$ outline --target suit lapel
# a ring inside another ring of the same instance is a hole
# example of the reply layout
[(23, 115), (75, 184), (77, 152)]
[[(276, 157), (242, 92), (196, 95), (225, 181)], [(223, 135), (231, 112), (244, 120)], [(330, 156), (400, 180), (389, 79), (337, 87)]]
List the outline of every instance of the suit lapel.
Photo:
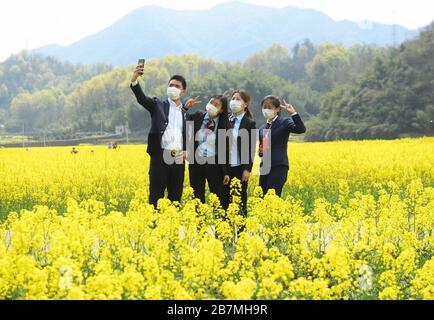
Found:
[(184, 129), (185, 128), (187, 119), (187, 112), (185, 111), (183, 107), (181, 109), (182, 116), (183, 122)]
[(198, 132), (199, 131), (204, 120), (206, 114), (205, 113), (201, 114), (203, 113), (199, 114), (197, 118), (195, 132)]
[(281, 117), (279, 116), (275, 121), (275, 122), (271, 127), (271, 133), (272, 135), (274, 131), (281, 126), (282, 122), (281, 121)]
[(239, 128), (239, 129), (246, 128), (247, 126), (247, 122), (248, 120), (246, 116), (244, 116), (241, 121)]
[[(247, 122), (248, 120), (245, 114), (240, 123), (239, 130), (244, 129), (247, 127)], [(238, 152), (241, 158), (241, 137), (238, 133), (237, 142), (237, 144)]]
[(183, 137), (183, 149), (186, 150), (187, 146), (187, 122), (187, 113), (185, 109), (184, 111), (183, 104), (181, 110), (182, 115), (182, 119), (183, 129), (182, 133)]
[(165, 100), (163, 105), (164, 109), (164, 112), (166, 119), (167, 122), (169, 119), (170, 104), (168, 100), (167, 100), (166, 101)]

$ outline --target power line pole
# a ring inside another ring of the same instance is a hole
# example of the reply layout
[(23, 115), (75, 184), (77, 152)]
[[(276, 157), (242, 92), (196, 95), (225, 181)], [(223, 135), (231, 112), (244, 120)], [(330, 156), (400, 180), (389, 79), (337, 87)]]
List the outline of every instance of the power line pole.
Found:
[(397, 34), (396, 17), (396, 8), (394, 8), (393, 11), (393, 47), (396, 47), (397, 43)]
[(25, 136), (25, 125), (23, 121), (23, 136), (22, 140), (23, 148), (25, 147), (25, 140), (24, 142)]
[(126, 133), (127, 145), (129, 144), (129, 136), (128, 133), (129, 135), (128, 130), (129, 132), (128, 125), (128, 120), (126, 123), (126, 128), (125, 129)]

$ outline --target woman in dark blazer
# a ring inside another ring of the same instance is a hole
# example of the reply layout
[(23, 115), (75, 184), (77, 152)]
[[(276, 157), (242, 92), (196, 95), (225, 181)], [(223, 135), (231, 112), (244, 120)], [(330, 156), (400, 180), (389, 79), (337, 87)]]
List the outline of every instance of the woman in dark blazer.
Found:
[[(260, 186), (262, 187), (264, 196), (271, 188), (275, 190), (276, 194), (280, 197), (282, 193), (283, 187), (287, 179), (289, 168), (288, 153), (287, 155), (289, 137), (291, 133), (302, 134), (306, 132), (305, 126), (301, 118), (292, 105), (285, 102), (281, 102), (276, 96), (266, 96), (261, 103), (263, 114), (267, 122), (260, 128), (259, 133), (260, 144), (259, 145), (259, 155), (262, 159), (261, 166)], [(290, 117), (284, 117), (280, 116), (282, 107), (290, 114)]]
[[(251, 97), (245, 90), (237, 90), (232, 93), (230, 103), (230, 113), (229, 119), (231, 131), (227, 134), (231, 136), (229, 150), (229, 175), (231, 179), (236, 178), (240, 180), (242, 184), (241, 196), (242, 206), (242, 212), (245, 217), (247, 214), (247, 191), (248, 183), (252, 169), (256, 150), (256, 136), (255, 131), (256, 127), (256, 123), (250, 110)], [(226, 189), (229, 199), (230, 190), (229, 185)]]
[[(207, 181), (211, 193), (215, 194), (219, 197), (222, 207), (226, 210), (228, 206), (228, 198), (224, 186), (229, 184), (230, 180), (227, 162), (228, 148), (228, 141), (225, 142), (226, 150), (219, 150), (219, 138), (226, 138), (226, 132), (229, 126), (228, 115), (228, 103), (226, 98), (222, 95), (216, 95), (211, 98), (206, 107), (206, 111), (200, 111), (193, 113), (187, 115), (187, 121), (194, 121), (194, 155), (189, 156), (189, 172), (190, 184), (194, 191), (195, 197), (201, 200), (203, 204), (205, 201), (205, 186)], [(189, 109), (200, 102), (196, 99), (191, 99), (186, 103), (185, 108)]]

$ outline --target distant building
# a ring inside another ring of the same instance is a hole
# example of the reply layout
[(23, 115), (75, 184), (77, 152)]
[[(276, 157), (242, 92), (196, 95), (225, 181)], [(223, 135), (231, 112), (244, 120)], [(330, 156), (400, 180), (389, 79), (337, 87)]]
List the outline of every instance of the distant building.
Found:
[(129, 134), (130, 132), (130, 131), (127, 127), (123, 125), (120, 125), (115, 127), (115, 134), (118, 135), (122, 135), (126, 134), (127, 129)]

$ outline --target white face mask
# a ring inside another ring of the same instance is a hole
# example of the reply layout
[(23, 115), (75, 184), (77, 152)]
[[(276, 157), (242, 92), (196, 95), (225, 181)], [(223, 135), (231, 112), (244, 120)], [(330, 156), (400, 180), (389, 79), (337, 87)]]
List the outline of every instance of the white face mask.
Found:
[(218, 113), (218, 109), (213, 105), (210, 103), (208, 103), (206, 107), (207, 112), (210, 117), (213, 118), (217, 117)]
[(175, 87), (168, 87), (167, 90), (167, 96), (172, 100), (177, 100), (179, 99), (181, 94), (181, 90)]
[(276, 115), (274, 111), (271, 109), (263, 109), (262, 111), (263, 115), (266, 120), (272, 120), (275, 116)]
[(237, 113), (241, 111), (243, 109), (243, 105), (242, 101), (236, 100), (231, 100), (230, 104), (230, 108), (233, 113)]

